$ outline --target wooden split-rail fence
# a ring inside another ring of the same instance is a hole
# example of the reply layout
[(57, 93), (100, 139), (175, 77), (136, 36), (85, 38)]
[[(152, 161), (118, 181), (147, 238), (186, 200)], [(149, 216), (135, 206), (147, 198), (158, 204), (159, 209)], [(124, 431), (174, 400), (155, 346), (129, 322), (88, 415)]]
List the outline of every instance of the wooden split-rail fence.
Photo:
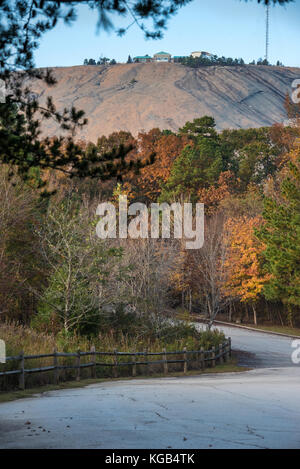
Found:
[[(0, 371), (0, 377), (15, 375), (19, 375), (19, 388), (25, 390), (26, 374), (41, 373), (52, 371), (54, 384), (58, 384), (60, 380), (60, 370), (74, 369), (76, 372), (76, 380), (80, 381), (82, 368), (90, 368), (91, 372), (90, 374), (91, 378), (96, 378), (96, 373), (97, 367), (112, 367), (113, 371), (113, 377), (118, 378), (119, 367), (126, 366), (131, 367), (131, 374), (134, 378), (137, 374), (137, 366), (144, 366), (143, 375), (149, 375), (151, 365), (161, 365), (164, 375), (167, 375), (169, 371), (168, 365), (181, 363), (183, 373), (187, 374), (191, 361), (194, 369), (204, 370), (207, 366), (214, 367), (227, 361), (231, 356), (231, 340), (229, 337), (226, 341), (210, 350), (188, 350), (185, 348), (180, 351), (167, 351), (164, 348), (162, 352), (149, 352), (146, 350), (142, 352), (120, 352), (116, 350), (110, 352), (96, 351), (94, 346), (87, 352), (78, 351), (74, 353), (68, 353), (58, 352), (55, 348), (52, 354), (26, 355), (22, 352), (17, 356), (10, 356), (6, 357), (6, 362), (13, 361), (18, 361), (19, 365), (17, 370)], [(25, 368), (26, 360), (39, 359), (45, 359), (53, 358), (53, 365), (36, 368)], [(73, 357), (75, 360), (75, 364), (59, 365), (59, 357)], [(98, 361), (99, 357), (112, 357), (112, 363)], [(132, 357), (132, 361), (121, 362), (118, 358), (126, 356)], [(91, 357), (89, 363), (81, 363), (81, 357)], [(154, 356), (162, 359), (152, 361), (148, 358)], [(171, 358), (176, 355), (180, 355), (182, 358)], [(195, 359), (189, 359), (192, 355)]]

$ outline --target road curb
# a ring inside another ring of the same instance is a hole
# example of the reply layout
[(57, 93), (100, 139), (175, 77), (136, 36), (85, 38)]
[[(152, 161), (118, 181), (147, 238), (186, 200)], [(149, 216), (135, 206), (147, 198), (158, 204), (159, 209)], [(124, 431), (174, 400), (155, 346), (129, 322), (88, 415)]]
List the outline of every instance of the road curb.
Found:
[[(261, 329), (257, 329), (249, 326), (244, 326), (236, 324), (220, 321), (217, 320), (212, 323), (214, 324), (218, 324), (230, 327), (248, 330), (256, 332), (260, 332), (266, 334), (274, 335), (284, 337), (298, 339), (300, 339), (300, 336), (298, 336), (282, 333)], [(204, 323), (208, 322), (208, 321), (204, 319), (194, 318), (193, 316), (193, 320), (197, 322)]]

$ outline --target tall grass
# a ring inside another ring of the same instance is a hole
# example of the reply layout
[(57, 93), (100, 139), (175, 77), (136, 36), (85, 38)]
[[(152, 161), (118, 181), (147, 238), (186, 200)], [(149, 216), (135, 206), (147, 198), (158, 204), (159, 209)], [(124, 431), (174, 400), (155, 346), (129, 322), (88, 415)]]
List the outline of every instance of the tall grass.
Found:
[[(112, 352), (116, 349), (120, 352), (142, 352), (146, 350), (150, 353), (161, 352), (165, 347), (167, 351), (181, 351), (185, 346), (189, 350), (197, 350), (202, 347), (207, 351), (214, 345), (220, 344), (224, 339), (224, 335), (218, 332), (203, 331), (187, 335), (187, 329), (180, 326), (170, 329), (173, 333), (173, 337), (169, 334), (167, 339), (146, 337), (142, 340), (137, 340), (133, 337), (120, 333), (116, 335), (114, 331), (103, 334), (99, 334), (91, 338), (74, 334), (70, 335), (59, 334), (55, 335), (36, 331), (30, 327), (13, 323), (1, 323), (0, 328), (0, 338), (6, 342), (6, 356), (18, 356), (22, 350), (25, 355), (35, 355), (53, 353), (54, 348), (59, 352), (69, 353), (78, 351), (89, 352), (93, 344), (98, 352)], [(32, 387), (51, 383), (53, 379), (52, 371), (27, 375), (26, 380), (26, 387)], [(53, 365), (53, 357), (25, 360), (25, 368), (29, 369)], [(0, 390), (12, 389), (18, 386), (18, 376), (0, 376)], [(0, 371), (17, 370), (20, 362), (16, 361), (9, 361), (5, 364), (0, 364)], [(97, 367), (97, 378), (112, 376), (112, 367)], [(74, 379), (76, 371), (72, 370), (60, 370), (60, 380), (69, 380)], [(160, 360), (160, 356), (148, 356), (150, 364), (147, 371), (154, 372), (160, 371), (159, 365), (151, 365), (151, 361)], [(75, 357), (59, 357), (59, 365), (75, 365)], [(119, 370), (119, 376), (128, 376), (131, 372), (131, 366), (121, 366)], [(108, 363), (113, 363), (113, 356), (99, 356), (97, 361)], [(80, 370), (82, 378), (89, 378), (91, 370), (89, 368)], [(131, 356), (118, 356), (119, 362), (132, 362)], [(91, 361), (91, 356), (81, 357), (81, 363), (87, 363)], [(174, 363), (170, 369), (176, 371), (181, 367)], [(142, 374), (144, 370), (141, 364), (137, 370), (138, 374)], [(183, 357), (179, 354), (171, 357), (180, 359)], [(180, 338), (180, 330), (185, 338)]]

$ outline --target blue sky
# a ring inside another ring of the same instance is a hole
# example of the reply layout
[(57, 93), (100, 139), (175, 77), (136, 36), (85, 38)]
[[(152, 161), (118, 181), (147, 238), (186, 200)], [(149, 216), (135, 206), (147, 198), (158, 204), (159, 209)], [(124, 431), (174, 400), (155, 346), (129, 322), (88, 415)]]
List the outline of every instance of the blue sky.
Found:
[[(265, 7), (257, 4), (256, 0), (245, 2), (241, 0), (194, 0), (192, 3), (182, 8), (176, 16), (171, 19), (162, 40), (145, 40), (142, 32), (134, 25), (121, 39), (114, 32), (108, 33), (101, 31), (98, 35), (96, 32), (97, 14), (86, 6), (79, 7), (77, 21), (70, 27), (61, 23), (55, 29), (44, 36), (40, 46), (35, 55), (36, 65), (41, 67), (50, 66), (63, 66), (80, 65), (86, 57), (98, 59), (101, 55), (121, 61), (126, 61), (129, 53), (132, 57), (136, 55), (151, 54), (163, 50), (169, 52), (173, 55), (188, 55), (195, 50), (204, 50), (218, 55), (236, 58), (243, 57), (246, 62), (265, 56)], [(274, 64), (278, 59), (288, 66), (300, 66), (300, 55), (299, 51), (300, 37), (300, 0), (296, 0), (286, 6), (271, 6), (270, 11), (270, 61)], [(116, 27), (126, 26), (129, 21), (120, 20), (117, 16), (112, 16)]]

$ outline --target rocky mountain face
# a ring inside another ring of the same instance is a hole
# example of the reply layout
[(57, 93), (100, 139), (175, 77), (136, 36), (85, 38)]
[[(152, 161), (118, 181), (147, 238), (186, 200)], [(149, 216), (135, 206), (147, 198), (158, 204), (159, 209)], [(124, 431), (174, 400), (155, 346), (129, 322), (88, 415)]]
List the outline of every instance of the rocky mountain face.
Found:
[[(52, 96), (58, 110), (72, 105), (85, 111), (89, 121), (87, 126), (77, 133), (78, 138), (95, 142), (99, 136), (109, 134), (114, 131), (123, 130), (129, 131), (134, 135), (143, 130), (147, 131), (155, 127), (176, 130), (187, 121), (205, 115), (209, 115), (215, 118), (218, 129), (269, 126), (276, 122), (283, 122), (286, 118), (284, 103), (286, 92), (290, 93), (293, 80), (300, 77), (300, 69), (292, 68), (257, 66), (228, 67), (214, 66), (195, 69), (172, 63), (147, 63), (143, 64), (119, 64), (112, 66), (81, 66), (54, 68), (53, 72), (58, 82), (52, 88), (37, 80), (31, 83), (31, 87), (42, 103), (48, 95)], [(43, 123), (43, 134), (50, 136), (62, 134), (55, 123), (50, 120)]]

